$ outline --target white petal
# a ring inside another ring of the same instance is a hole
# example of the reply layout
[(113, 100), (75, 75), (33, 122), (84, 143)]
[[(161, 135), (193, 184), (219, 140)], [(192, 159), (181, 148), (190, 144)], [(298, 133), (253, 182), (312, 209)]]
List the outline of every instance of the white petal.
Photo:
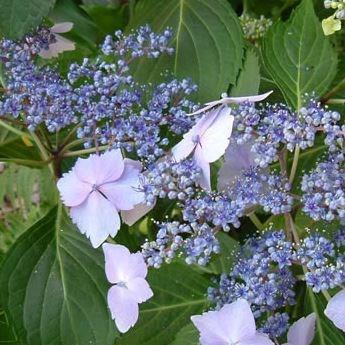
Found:
[(128, 267), (130, 267), (129, 261), (131, 255), (129, 251), (125, 246), (116, 244), (104, 243), (102, 246), (104, 252), (105, 258), (105, 270), (108, 281), (115, 284), (115, 283), (124, 282), (126, 278), (126, 271)]
[(104, 153), (100, 155), (91, 155), (86, 159), (78, 158), (78, 159), (75, 165), (75, 171), (79, 178), (84, 181), (93, 184), (99, 185), (108, 182), (115, 181), (122, 175), (124, 168), (124, 161), (120, 150), (112, 150)]
[(188, 137), (181, 140), (181, 141), (172, 148), (172, 154), (177, 163), (184, 159), (188, 157), (192, 152), (196, 145), (191, 139), (192, 138)]
[(249, 304), (245, 299), (239, 299), (231, 304), (224, 305), (220, 310), (220, 321), (224, 328), (228, 339), (234, 343), (244, 340), (247, 338), (253, 337), (256, 333), (256, 329), (255, 320)]
[(127, 288), (131, 291), (132, 295), (138, 303), (140, 303), (144, 302), (149, 299), (153, 296), (153, 293), (147, 281), (143, 278), (138, 277), (130, 280), (126, 283)]
[(208, 102), (207, 101), (206, 106), (192, 113), (186, 115), (189, 115), (187, 116), (196, 115), (207, 111), (213, 107), (219, 105), (234, 103), (252, 102), (256, 102), (261, 101), (268, 97), (273, 91), (270, 91), (264, 94), (252, 96), (234, 97), (229, 97), (223, 98), (219, 100)]
[(50, 29), (51, 32), (56, 33), (65, 33), (70, 31), (71, 30), (72, 30), (74, 24), (71, 22), (60, 22), (62, 23), (57, 23), (53, 26)]
[(130, 281), (130, 280), (138, 277), (145, 278), (147, 275), (147, 266), (141, 253), (132, 253), (130, 257), (128, 262), (128, 266), (126, 272), (126, 280), (124, 281)]
[(234, 142), (230, 142), (230, 143), (224, 154), (224, 162), (218, 173), (217, 187), (219, 191), (223, 191), (225, 189), (235, 181), (237, 177), (241, 175), (243, 171), (248, 169), (257, 165), (255, 162), (256, 154), (251, 151), (251, 148), (253, 144), (252, 142), (247, 142), (241, 145), (239, 145)]
[(137, 222), (137, 221), (143, 217), (154, 208), (155, 204), (150, 206), (145, 203), (138, 203), (140, 204), (135, 205), (133, 209), (129, 210), (123, 210), (121, 211), (121, 215), (122, 221), (126, 224), (130, 226)]
[(115, 207), (98, 192), (92, 192), (86, 200), (80, 205), (71, 208), (71, 217), (73, 221), (78, 227), (81, 233), (85, 234), (90, 240), (94, 248), (96, 248), (104, 242), (109, 235), (113, 237), (115, 236), (121, 225), (119, 215)]
[(140, 183), (139, 178), (141, 167), (140, 163), (136, 165), (135, 161), (129, 160), (124, 160), (124, 169), (122, 175), (115, 181), (111, 183), (107, 183), (100, 186), (100, 190), (115, 206), (119, 210), (130, 210), (134, 208), (134, 206), (144, 201), (144, 193), (139, 190)]
[(234, 117), (230, 114), (232, 110), (228, 107), (222, 107), (217, 109), (218, 113), (212, 124), (208, 127), (201, 137), (200, 140), (200, 144), (204, 159), (208, 162), (211, 163), (219, 159), (224, 153), (229, 144), (229, 139), (231, 135)]
[(139, 313), (138, 303), (134, 299), (131, 294), (125, 287), (114, 286), (109, 289), (108, 296), (108, 305), (110, 309), (112, 317), (115, 321), (117, 327), (120, 332), (123, 333), (127, 332), (130, 328), (134, 326), (138, 319)]
[(344, 289), (331, 298), (324, 312), (327, 317), (335, 324), (335, 326), (345, 332), (345, 289)]
[(315, 333), (315, 329), (316, 315), (313, 313), (305, 317), (301, 318), (297, 321), (290, 327), (287, 335), (287, 339), (289, 343), (296, 345), (310, 345), (313, 340)]
[(66, 206), (70, 207), (79, 205), (84, 202), (87, 197), (92, 190), (92, 186), (91, 185), (80, 180), (75, 173), (74, 170), (70, 171), (70, 172), (63, 174), (62, 178), (59, 179), (57, 183), (57, 187), (60, 193), (61, 198)]
[(199, 146), (199, 144), (195, 150), (193, 158), (196, 164), (201, 170), (201, 174), (198, 180), (198, 182), (201, 187), (202, 188), (206, 190), (211, 190), (210, 171), (210, 166), (203, 156), (203, 153)]
[(236, 344), (241, 345), (274, 345), (274, 343), (270, 340), (268, 336), (263, 334), (258, 333), (253, 336), (241, 341)]

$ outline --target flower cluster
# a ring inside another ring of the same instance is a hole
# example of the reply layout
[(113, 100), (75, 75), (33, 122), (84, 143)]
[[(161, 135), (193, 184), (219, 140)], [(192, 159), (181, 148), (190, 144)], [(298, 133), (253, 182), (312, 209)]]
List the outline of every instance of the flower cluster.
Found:
[(298, 114), (283, 104), (268, 105), (255, 108), (253, 104), (240, 104), (238, 108), (234, 111), (235, 117), (235, 125), (236, 131), (234, 136), (239, 144), (253, 140), (252, 151), (257, 154), (256, 163), (262, 167), (266, 167), (270, 164), (278, 160), (281, 146), (285, 145), (288, 150), (292, 152), (297, 146), (303, 150), (314, 146), (315, 139), (317, 132), (326, 132), (325, 144), (333, 151), (340, 147), (342, 143), (343, 129), (337, 123), (340, 119), (340, 113), (323, 109), (317, 101), (311, 100), (305, 107), (301, 108)]
[(245, 38), (249, 41), (253, 43), (257, 43), (257, 41), (261, 39), (266, 33), (269, 28), (273, 23), (273, 22), (270, 18), (266, 18), (266, 17), (262, 15), (258, 18), (255, 18), (245, 13), (239, 17), (240, 21), (244, 34)]
[(161, 266), (163, 262), (170, 263), (174, 257), (179, 254), (183, 254), (187, 264), (197, 263), (199, 265), (203, 266), (207, 264), (210, 259), (211, 254), (215, 253), (219, 253), (220, 249), (218, 241), (213, 230), (206, 224), (199, 225), (198, 223), (184, 224), (175, 221), (173, 222), (163, 223), (159, 225), (159, 230), (155, 241), (145, 242), (142, 247), (142, 253), (148, 265), (157, 268)]
[(339, 162), (334, 159), (329, 159), (328, 161), (319, 163), (317, 164), (316, 168), (309, 173), (304, 175), (302, 180), (301, 189), (303, 193), (302, 199), (304, 204), (303, 210), (312, 218), (315, 220), (320, 220), (331, 221), (337, 218), (341, 219), (345, 219), (345, 171), (342, 166), (342, 162)]
[(185, 116), (195, 105), (185, 97), (197, 89), (188, 79), (168, 81), (155, 86), (137, 83), (130, 73), (128, 65), (136, 58), (144, 57), (155, 58), (164, 53), (171, 54), (172, 50), (168, 45), (172, 33), (168, 28), (161, 34), (154, 34), (147, 25), (127, 36), (117, 31), (113, 40), (109, 35), (103, 45), (103, 53), (94, 59), (85, 58), (81, 64), (71, 63), (66, 80), (60, 76), (56, 69), (50, 66), (35, 64), (37, 54), (48, 49), (50, 44), (54, 43), (55, 37), (49, 29), (42, 29), (34, 36), (28, 36), (19, 43), (4, 39), (0, 45), (0, 59), (4, 62), (5, 70), (6, 87), (0, 99), (0, 117), (12, 116), (20, 119), (31, 131), (43, 122), (50, 132), (54, 132), (72, 124), (78, 124), (77, 136), (84, 141), (85, 148), (94, 144), (109, 145), (114, 148), (124, 148), (129, 151), (135, 149), (138, 156), (144, 159), (152, 160), (164, 154), (164, 148), (169, 142), (167, 138), (161, 136), (162, 129), (169, 123), (172, 132), (179, 134), (189, 129), (194, 122), (194, 118)]
[(273, 232), (269, 232), (257, 239), (250, 239), (242, 248), (240, 257), (230, 273), (221, 275), (219, 282), (217, 287), (210, 287), (208, 291), (208, 297), (218, 308), (239, 298), (243, 298), (250, 302), (255, 317), (259, 317), (264, 313), (268, 311), (274, 311), (282, 307), (295, 304), (295, 298), (294, 288), (295, 280), (291, 271), (293, 249), (291, 242), (287, 241), (283, 231), (277, 231)]

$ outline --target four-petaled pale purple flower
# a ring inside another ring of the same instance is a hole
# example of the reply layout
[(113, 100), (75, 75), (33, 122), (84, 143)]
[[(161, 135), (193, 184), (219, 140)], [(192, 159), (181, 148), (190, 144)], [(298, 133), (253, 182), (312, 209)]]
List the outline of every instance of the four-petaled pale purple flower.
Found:
[(105, 256), (105, 270), (108, 281), (115, 285), (110, 288), (108, 294), (108, 304), (112, 317), (115, 321), (117, 327), (120, 332), (125, 333), (137, 322), (139, 313), (139, 308), (138, 304), (144, 302), (153, 296), (153, 293), (145, 278), (147, 274), (147, 267), (141, 253), (131, 254), (127, 248), (121, 245), (117, 245), (106, 243), (102, 245)]
[(101, 245), (109, 235), (113, 237), (117, 234), (121, 224), (119, 215), (119, 211), (124, 210), (132, 210), (134, 206), (142, 202), (144, 198), (144, 194), (138, 190), (140, 185), (139, 176), (141, 170), (141, 166), (140, 162), (122, 158), (121, 150), (113, 150), (100, 155), (92, 155), (86, 159), (78, 158), (77, 162), (70, 172), (64, 174), (57, 184), (59, 190), (63, 201), (66, 206), (71, 207), (70, 213), (73, 221), (78, 227), (80, 231), (88, 237), (95, 248)]
[(324, 312), (327, 317), (334, 323), (334, 325), (340, 329), (345, 332), (345, 289), (344, 289), (331, 298)]
[(201, 345), (275, 345), (266, 335), (257, 332), (253, 314), (247, 301), (243, 299), (239, 299), (231, 304), (226, 304), (218, 311), (210, 311), (203, 314), (191, 317), (191, 320), (200, 332), (200, 341)]
[(297, 321), (290, 327), (287, 336), (287, 340), (289, 342), (283, 345), (310, 345), (314, 339), (315, 333), (315, 328), (316, 316), (314, 312), (306, 317), (302, 317)]
[(73, 27), (73, 23), (69, 22), (56, 23), (53, 27), (49, 28), (51, 33), (55, 39), (54, 43), (49, 44), (49, 49), (42, 49), (39, 53), (40, 57), (48, 59), (53, 57), (57, 57), (59, 53), (66, 51), (70, 51), (75, 50), (75, 44), (74, 42), (59, 35), (59, 33), (65, 33), (70, 31)]
[(217, 160), (223, 155), (229, 143), (229, 139), (231, 135), (234, 117), (230, 115), (231, 109), (225, 105), (212, 110), (204, 115), (183, 137), (182, 141), (172, 148), (172, 153), (177, 162), (181, 161), (193, 153), (193, 157), (196, 164), (201, 170), (201, 176), (199, 182), (200, 186), (205, 189), (211, 189), (210, 180), (210, 168), (209, 163), (215, 162)]

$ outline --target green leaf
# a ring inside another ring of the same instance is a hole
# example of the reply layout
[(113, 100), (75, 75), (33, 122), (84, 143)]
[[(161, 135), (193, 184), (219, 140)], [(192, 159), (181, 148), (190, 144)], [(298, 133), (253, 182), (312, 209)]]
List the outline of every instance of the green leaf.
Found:
[(316, 328), (316, 332), (314, 340), (312, 345), (343, 345), (345, 337), (341, 331), (335, 327), (331, 321), (324, 315), (324, 311), (327, 305), (326, 299), (320, 294), (316, 294), (309, 288), (307, 288), (305, 299), (305, 307), (306, 315), (313, 312), (317, 314)]
[(253, 95), (258, 94), (260, 83), (260, 71), (259, 60), (253, 48), (248, 48), (245, 53), (245, 57), (242, 68), (239, 75), (235, 86), (231, 90), (231, 96), (236, 97), (242, 96)]
[(140, 315), (138, 324), (120, 339), (117, 344), (122, 345), (131, 345), (135, 344), (146, 345), (156, 345), (169, 344), (174, 338), (178, 331), (190, 321), (190, 316), (201, 313), (207, 305), (206, 292), (210, 282), (205, 277), (186, 265), (178, 263), (167, 265), (157, 270), (152, 269), (149, 273), (148, 280), (154, 293), (154, 297), (140, 306)]
[(169, 26), (173, 28), (174, 34), (172, 42), (176, 52), (171, 56), (164, 55), (157, 59), (142, 59), (136, 64), (135, 75), (139, 80), (147, 82), (157, 82), (163, 79), (162, 73), (169, 71), (179, 78), (186, 77), (191, 77), (194, 83), (198, 84), (198, 100), (202, 102), (207, 100), (218, 99), (221, 93), (228, 90), (229, 84), (234, 84), (242, 63), (243, 47), (243, 37), (237, 16), (227, 1), (223, 0), (213, 0), (212, 4), (206, 0), (144, 0), (137, 4), (133, 19), (130, 23), (130, 28), (136, 28), (141, 25), (149, 23), (155, 31), (160, 32)]
[(322, 31), (321, 24), (314, 11), (313, 5), (311, 0), (303, 0), (287, 22), (277, 22), (269, 31), (263, 40), (262, 51), (263, 59), (265, 66), (283, 94), (287, 102), (297, 110), (301, 108), (302, 104), (302, 98), (305, 93), (310, 93), (314, 92), (319, 96), (323, 95), (327, 90), (335, 76), (337, 64), (337, 57), (335, 51), (331, 45), (329, 39), (325, 37)]
[(101, 345), (113, 345), (116, 334), (114, 323), (109, 316), (106, 301), (108, 285), (105, 278), (102, 251), (92, 249), (87, 239), (82, 236), (71, 223), (64, 210), (60, 208), (55, 208), (23, 234), (16, 242), (8, 253), (2, 265), (0, 273), (0, 295), (2, 304), (6, 313), (14, 327), (19, 338), (27, 345), (84, 345), (88, 344)]
[(12, 39), (19, 39), (26, 33), (40, 24), (43, 17), (47, 15), (54, 4), (56, 0), (0, 0), (0, 31), (5, 36)]
[(188, 324), (188, 325), (182, 328), (178, 333), (175, 339), (170, 345), (198, 345), (199, 343), (199, 334), (197, 330), (193, 324)]

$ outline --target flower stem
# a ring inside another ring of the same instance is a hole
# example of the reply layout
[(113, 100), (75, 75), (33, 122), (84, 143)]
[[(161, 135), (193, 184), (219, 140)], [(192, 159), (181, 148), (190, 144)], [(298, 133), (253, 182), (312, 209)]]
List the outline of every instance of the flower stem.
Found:
[(300, 152), (300, 149), (298, 145), (296, 145), (294, 153), (293, 161), (292, 166), (290, 173), (289, 182), (292, 184), (295, 177), (295, 176), (297, 169)]
[(70, 151), (63, 154), (64, 157), (72, 157), (81, 155), (85, 154), (94, 153), (99, 151), (103, 151), (109, 148), (108, 144), (103, 146), (100, 146), (96, 148), (96, 147), (88, 149), (79, 150), (75, 151)]
[(336, 98), (332, 99), (327, 100), (327, 102), (325, 103), (330, 104), (338, 104), (342, 105), (345, 104), (345, 99), (341, 98)]
[(1, 126), (8, 130), (9, 131), (10, 131), (18, 135), (19, 136), (27, 136), (27, 133), (24, 132), (19, 130), (19, 129), (13, 127), (4, 121), (0, 119), (0, 126)]
[(257, 227), (258, 230), (261, 230), (263, 227), (263, 225), (255, 213), (256, 212), (252, 212), (248, 214), (249, 219), (251, 220), (253, 224)]

